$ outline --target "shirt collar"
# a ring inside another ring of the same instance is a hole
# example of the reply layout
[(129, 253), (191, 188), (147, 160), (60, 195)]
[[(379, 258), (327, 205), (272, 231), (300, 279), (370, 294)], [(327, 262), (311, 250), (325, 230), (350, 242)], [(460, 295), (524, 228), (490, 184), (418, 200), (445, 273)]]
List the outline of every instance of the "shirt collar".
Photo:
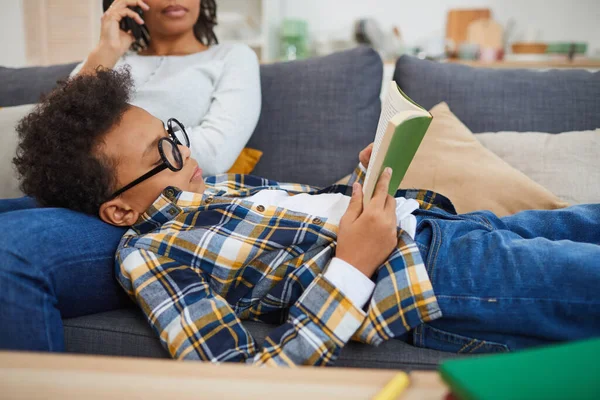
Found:
[(156, 229), (168, 222), (176, 218), (184, 211), (191, 208), (198, 208), (207, 203), (205, 200), (213, 195), (211, 191), (207, 190), (202, 194), (187, 192), (173, 186), (166, 187), (148, 209), (142, 213), (136, 222), (132, 227), (138, 234), (144, 234)]

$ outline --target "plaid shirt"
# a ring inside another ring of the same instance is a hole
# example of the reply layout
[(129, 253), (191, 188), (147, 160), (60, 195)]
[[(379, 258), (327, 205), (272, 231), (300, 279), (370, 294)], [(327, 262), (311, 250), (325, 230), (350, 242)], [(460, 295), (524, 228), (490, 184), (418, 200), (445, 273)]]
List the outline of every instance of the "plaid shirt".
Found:
[[(206, 179), (207, 189), (203, 195), (182, 191), (169, 186), (123, 237), (116, 255), (116, 272), (119, 282), (140, 306), (172, 357), (179, 359), (198, 359), (215, 362), (234, 361), (272, 365), (328, 365), (333, 363), (343, 346), (351, 339), (375, 345), (400, 335), (423, 323), (440, 317), (441, 313), (422, 259), (415, 243), (405, 231), (398, 229), (398, 246), (373, 277), (376, 287), (365, 311), (358, 308), (322, 275), (335, 251), (338, 227), (325, 219), (276, 207), (266, 207), (244, 199), (262, 190), (275, 189), (287, 191), (291, 195), (302, 193), (351, 193), (351, 187), (342, 184), (320, 189), (304, 185), (280, 183), (248, 175), (220, 175)], [(454, 211), (451, 202), (431, 191), (398, 191), (397, 195), (416, 199), (422, 208), (442, 207)], [(281, 325), (269, 334), (260, 348), (242, 324), (241, 320), (254, 320)], [(362, 181), (365, 173), (358, 167), (349, 182)]]

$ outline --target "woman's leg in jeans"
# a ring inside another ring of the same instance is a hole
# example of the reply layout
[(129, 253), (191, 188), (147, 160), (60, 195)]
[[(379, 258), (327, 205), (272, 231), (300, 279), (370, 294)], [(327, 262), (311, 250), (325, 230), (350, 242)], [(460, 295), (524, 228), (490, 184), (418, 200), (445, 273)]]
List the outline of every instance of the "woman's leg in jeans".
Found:
[(589, 205), (558, 211), (527, 211), (512, 217), (497, 219), (486, 213), (476, 213), (461, 220), (434, 218), (421, 221), (419, 234), (429, 238), (426, 265), (443, 314), (442, 318), (417, 329), (414, 340), (417, 345), (451, 351), (498, 351), (493, 342), (514, 349), (566, 340), (574, 340), (600, 335), (600, 298), (597, 291), (600, 286), (600, 246), (596, 240), (600, 227), (600, 205)]
[(30, 197), (20, 197), (22, 198), (6, 199), (0, 199), (0, 214), (7, 212), (19, 210), (24, 209), (29, 209), (38, 207), (34, 199)]
[(64, 209), (36, 208), (0, 213), (0, 339), (0, 349), (63, 351), (64, 347), (63, 327), (61, 318), (68, 318), (126, 307), (129, 301), (114, 279), (114, 254), (124, 230), (106, 224), (96, 218)]

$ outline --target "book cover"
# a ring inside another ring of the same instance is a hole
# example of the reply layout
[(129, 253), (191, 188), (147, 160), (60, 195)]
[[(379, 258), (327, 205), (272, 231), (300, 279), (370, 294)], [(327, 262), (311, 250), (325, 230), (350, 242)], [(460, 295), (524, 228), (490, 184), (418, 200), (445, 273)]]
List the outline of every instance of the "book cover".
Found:
[(393, 80), (388, 87), (388, 92), (383, 104), (373, 148), (363, 188), (363, 201), (366, 206), (371, 198), (379, 177), (386, 167), (392, 168), (393, 172), (388, 192), (394, 195), (410, 165), (432, 120), (432, 115), (417, 104), (401, 91)]
[(450, 387), (458, 399), (478, 399), (482, 400), (519, 399), (541, 400), (564, 399), (600, 399), (600, 338), (583, 341), (498, 355), (491, 355), (444, 362), (439, 368), (442, 378)]

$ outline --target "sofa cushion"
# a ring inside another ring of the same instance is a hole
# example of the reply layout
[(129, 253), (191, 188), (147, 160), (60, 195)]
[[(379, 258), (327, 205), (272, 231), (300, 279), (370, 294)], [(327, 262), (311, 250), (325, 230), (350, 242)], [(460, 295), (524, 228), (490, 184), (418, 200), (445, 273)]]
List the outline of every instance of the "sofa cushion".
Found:
[[(170, 357), (163, 347), (140, 311), (135, 308), (130, 308), (70, 319), (64, 320), (65, 340), (67, 352), (78, 353), (123, 356), (150, 357)], [(391, 340), (377, 347), (355, 342), (351, 342), (344, 348), (339, 359), (335, 365), (341, 367), (382, 368), (405, 369), (434, 369), (444, 359), (459, 357), (457, 354), (418, 348), (398, 340)], [(250, 332), (259, 345), (264, 342), (265, 337), (274, 327), (263, 323), (248, 321), (244, 321), (244, 325)]]
[(262, 106), (260, 120), (247, 146), (261, 150), (264, 154), (252, 174), (282, 181), (288, 181), (323, 186), (329, 185), (341, 177), (352, 171), (358, 162), (358, 152), (373, 140), (380, 112), (380, 95), (383, 67), (379, 56), (372, 48), (361, 47), (323, 57), (286, 63), (278, 63), (261, 66)]
[(429, 189), (447, 196), (454, 204), (458, 213), (466, 213), (481, 210), (489, 210), (500, 216), (510, 215), (528, 209), (552, 209), (561, 208), (568, 205), (549, 191), (509, 165), (493, 153), (482, 146), (473, 135), (450, 110), (444, 102), (431, 109), (433, 120), (400, 186), (404, 189), (410, 188)]
[(533, 131), (553, 133), (594, 129), (600, 127), (600, 72), (593, 73), (583, 70), (554, 70), (541, 72), (533, 70), (505, 70), (477, 68), (454, 64), (447, 64), (423, 60), (408, 56), (403, 56), (397, 61), (394, 78), (399, 85), (413, 100), (428, 109), (443, 101), (447, 103), (459, 119), (474, 132), (519, 131)]
[(0, 107), (14, 106), (39, 102), (41, 94), (49, 92), (55, 87), (58, 80), (65, 79), (77, 64), (74, 63), (42, 67), (12, 68), (0, 67), (0, 81), (3, 85), (0, 89)]
[(480, 143), (513, 167), (526, 175), (533, 180), (549, 190), (563, 200), (573, 204), (579, 204), (600, 203), (600, 141), (600, 129), (590, 131), (579, 131), (554, 134), (535, 132), (520, 133), (512, 132), (480, 133), (475, 136)]

